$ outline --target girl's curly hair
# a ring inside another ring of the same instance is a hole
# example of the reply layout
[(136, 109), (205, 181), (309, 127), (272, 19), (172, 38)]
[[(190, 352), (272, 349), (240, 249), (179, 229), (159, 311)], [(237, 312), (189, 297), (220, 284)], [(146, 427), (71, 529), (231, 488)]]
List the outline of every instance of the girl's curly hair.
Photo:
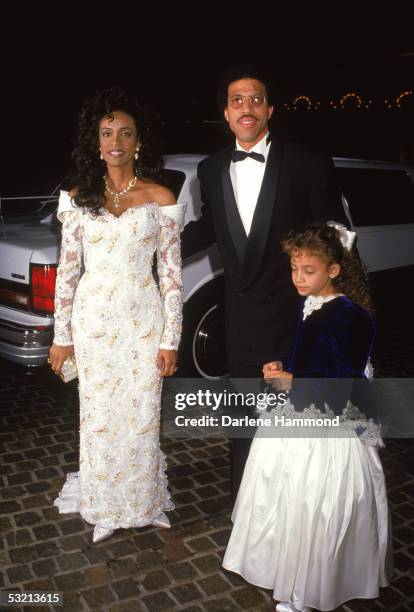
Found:
[(337, 292), (345, 294), (348, 298), (368, 311), (373, 312), (373, 306), (368, 287), (368, 275), (355, 250), (348, 251), (341, 243), (339, 233), (335, 228), (328, 225), (309, 224), (300, 228), (291, 230), (281, 242), (282, 249), (287, 255), (292, 256), (298, 251), (305, 251), (313, 255), (320, 257), (329, 265), (336, 263), (340, 265), (340, 274), (331, 281)]
[(74, 199), (76, 206), (89, 208), (95, 214), (99, 214), (99, 210), (104, 206), (105, 202), (104, 194), (105, 186), (103, 179), (106, 169), (106, 164), (99, 156), (99, 125), (102, 118), (111, 114), (115, 111), (121, 111), (129, 115), (134, 119), (140, 144), (139, 158), (134, 163), (135, 174), (140, 178), (164, 184), (161, 174), (162, 162), (159, 153), (159, 145), (154, 133), (155, 116), (149, 108), (143, 105), (135, 98), (130, 96), (123, 90), (116, 88), (112, 88), (99, 91), (85, 101), (79, 115), (77, 142), (72, 154), (73, 168), (68, 181), (75, 192)]

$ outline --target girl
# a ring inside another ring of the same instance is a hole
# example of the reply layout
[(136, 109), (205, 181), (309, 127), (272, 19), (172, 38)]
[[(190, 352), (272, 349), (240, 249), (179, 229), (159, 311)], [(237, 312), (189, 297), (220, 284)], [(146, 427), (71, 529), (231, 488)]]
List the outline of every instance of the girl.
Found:
[(349, 251), (355, 234), (339, 226), (309, 226), (291, 231), (282, 244), (283, 251), (290, 256), (293, 283), (304, 300), (292, 355), (286, 372), (275, 362), (263, 367), (265, 379), (274, 378), (278, 389), (292, 387), (289, 402), (273, 410), (273, 414), (301, 417), (339, 416), (341, 426), (319, 428), (315, 438), (309, 431), (295, 429), (294, 437), (266, 437), (263, 428), (258, 430), (253, 442), (232, 517), (234, 525), (223, 562), (225, 568), (240, 574), (247, 580), (261, 587), (273, 589), (278, 612), (334, 609), (349, 599), (378, 597), (380, 587), (388, 585), (391, 572), (388, 526), (389, 520), (384, 477), (376, 446), (383, 445), (377, 428), (360, 414), (357, 420), (349, 420), (355, 410), (343, 393), (343, 387), (326, 386), (326, 378), (363, 378), (374, 338), (374, 325), (370, 313), (371, 303), (366, 284), (366, 278), (359, 260)]

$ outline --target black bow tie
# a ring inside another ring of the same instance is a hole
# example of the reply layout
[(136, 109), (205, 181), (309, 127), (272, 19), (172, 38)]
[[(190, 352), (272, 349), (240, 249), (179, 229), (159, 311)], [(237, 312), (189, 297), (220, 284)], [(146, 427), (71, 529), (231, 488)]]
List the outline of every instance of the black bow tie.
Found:
[(249, 152), (242, 150), (235, 149), (232, 153), (232, 161), (235, 162), (242, 161), (248, 157), (250, 157), (255, 160), (263, 163), (265, 162), (265, 158), (263, 154), (258, 153), (254, 152)]

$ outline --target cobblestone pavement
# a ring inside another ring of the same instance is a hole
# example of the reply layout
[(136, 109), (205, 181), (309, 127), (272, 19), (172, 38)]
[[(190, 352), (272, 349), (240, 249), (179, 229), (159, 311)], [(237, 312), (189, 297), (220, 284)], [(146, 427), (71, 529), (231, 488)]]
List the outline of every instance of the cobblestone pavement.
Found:
[[(171, 530), (153, 528), (119, 530), (109, 539), (96, 545), (91, 544), (92, 528), (77, 515), (59, 515), (53, 503), (68, 471), (77, 471), (78, 414), (75, 384), (65, 385), (45, 371), (29, 374), (2, 361), (0, 365), (1, 469), (0, 513), (0, 588), (9, 590), (60, 591), (64, 593), (64, 605), (54, 609), (71, 612), (93, 610), (116, 612), (154, 612), (163, 610), (189, 612), (273, 611), (275, 607), (270, 591), (253, 587), (237, 576), (221, 569), (221, 561), (230, 531), (229, 471), (227, 441), (222, 439), (162, 439), (162, 446), (167, 455), (170, 489), (176, 504), (176, 510), (169, 514), (172, 524)], [(396, 571), (391, 586), (383, 590), (377, 601), (355, 601), (339, 608), (345, 612), (361, 612), (371, 610), (414, 611), (414, 468), (412, 439), (388, 440), (381, 454), (386, 475), (393, 522)], [(404, 364), (404, 375), (414, 375), (403, 356), (398, 363), (393, 354), (392, 363), (399, 369)], [(385, 375), (387, 359), (382, 356), (377, 362)], [(28, 607), (24, 610), (44, 610), (50, 608)], [(412, 349), (406, 339), (406, 354)]]

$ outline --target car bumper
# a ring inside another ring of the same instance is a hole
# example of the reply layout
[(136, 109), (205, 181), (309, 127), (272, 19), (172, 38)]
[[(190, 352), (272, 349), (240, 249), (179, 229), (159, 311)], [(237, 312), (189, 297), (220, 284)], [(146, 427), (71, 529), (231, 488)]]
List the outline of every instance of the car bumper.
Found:
[(25, 325), (0, 319), (0, 357), (21, 364), (28, 366), (40, 366), (46, 364), (49, 349), (53, 339), (53, 325)]

